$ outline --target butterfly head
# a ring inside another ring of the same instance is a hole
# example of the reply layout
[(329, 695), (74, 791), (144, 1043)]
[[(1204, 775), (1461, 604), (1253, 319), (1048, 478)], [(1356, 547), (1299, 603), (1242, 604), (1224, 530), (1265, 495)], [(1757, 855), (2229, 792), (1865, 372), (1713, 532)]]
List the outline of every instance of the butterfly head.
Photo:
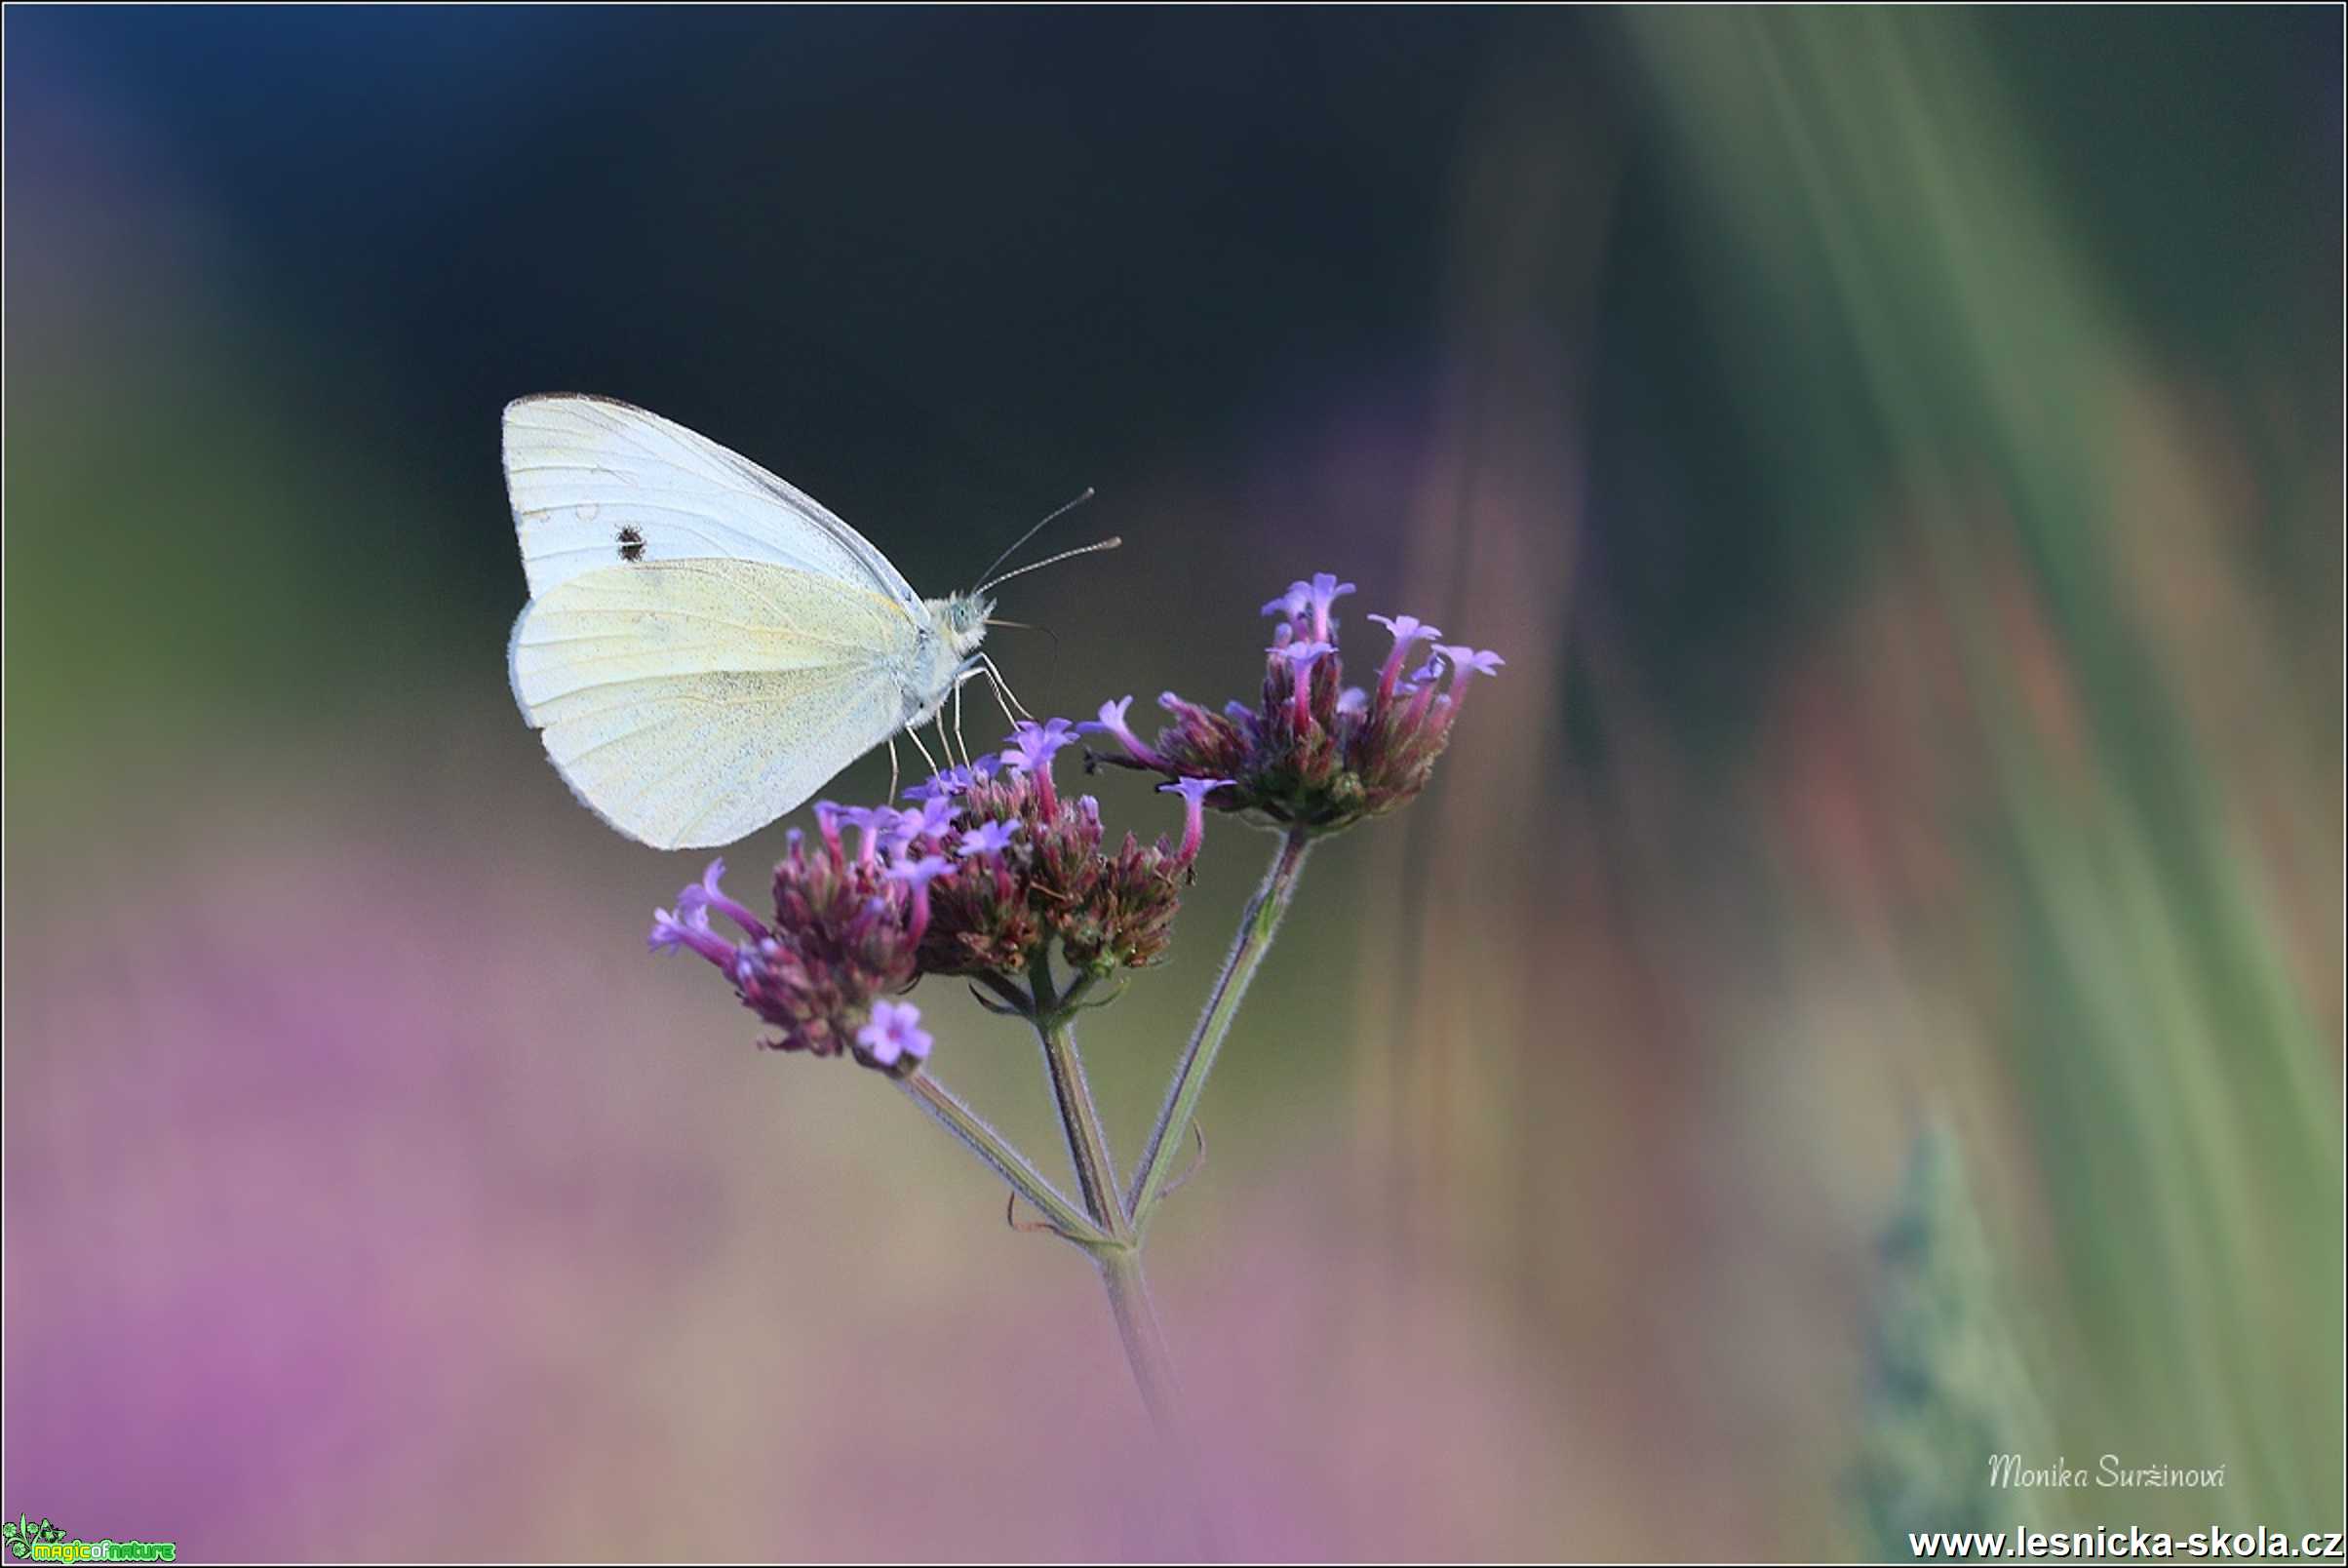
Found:
[(949, 646), (959, 659), (974, 651), (985, 637), (986, 623), (994, 608), (993, 598), (979, 592), (953, 594), (945, 600), (939, 613), (939, 624)]

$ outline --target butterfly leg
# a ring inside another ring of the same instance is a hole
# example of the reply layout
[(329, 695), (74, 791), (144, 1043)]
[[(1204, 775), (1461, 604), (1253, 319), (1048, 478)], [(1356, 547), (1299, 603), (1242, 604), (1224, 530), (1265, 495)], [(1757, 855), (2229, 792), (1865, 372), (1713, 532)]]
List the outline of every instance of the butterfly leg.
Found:
[(933, 728), (950, 766), (969, 766), (966, 754), (958, 763), (951, 733), (947, 729), (942, 703), (940, 712), (932, 718)]
[(885, 799), (892, 806), (899, 797), (898, 793), (900, 778), (899, 757), (893, 732), (886, 741), (890, 760), (890, 784)]
[(1020, 714), (1015, 712), (1011, 701), (1006, 699), (999, 672), (995, 670), (990, 663), (979, 672), (988, 676), (988, 686), (1006, 721), (1015, 728), (1020, 721)]
[(1035, 717), (1011, 689), (998, 668), (990, 657), (982, 652), (976, 656), (987, 675), (1007, 720), (1015, 724), (1021, 720), (1035, 722)]
[[(921, 754), (933, 776), (939, 774), (942, 770), (938, 768), (935, 759), (930, 755), (916, 729), (908, 728), (904, 732)], [(893, 734), (891, 740), (893, 758)]]

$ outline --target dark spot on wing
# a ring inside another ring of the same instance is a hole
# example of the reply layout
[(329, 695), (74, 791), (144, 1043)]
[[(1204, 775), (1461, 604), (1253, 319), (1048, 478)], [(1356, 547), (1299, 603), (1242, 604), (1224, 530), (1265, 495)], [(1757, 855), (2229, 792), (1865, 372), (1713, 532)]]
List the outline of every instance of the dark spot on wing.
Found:
[(618, 534), (620, 559), (626, 562), (637, 562), (642, 560), (646, 546), (642, 535), (636, 528), (629, 526), (620, 529)]

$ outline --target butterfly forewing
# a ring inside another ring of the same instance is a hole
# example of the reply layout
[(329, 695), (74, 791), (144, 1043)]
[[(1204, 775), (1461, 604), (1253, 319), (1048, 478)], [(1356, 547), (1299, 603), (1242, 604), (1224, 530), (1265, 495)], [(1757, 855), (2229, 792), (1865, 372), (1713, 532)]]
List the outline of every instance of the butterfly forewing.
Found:
[(576, 394), (545, 394), (519, 399), (506, 408), (502, 429), (505, 472), (530, 591), (537, 596), (574, 576), (607, 567), (678, 559), (736, 559), (794, 567), (873, 590), (912, 608), (921, 603), (909, 584), (871, 543), (815, 500), (748, 459), (670, 420), (614, 400)]

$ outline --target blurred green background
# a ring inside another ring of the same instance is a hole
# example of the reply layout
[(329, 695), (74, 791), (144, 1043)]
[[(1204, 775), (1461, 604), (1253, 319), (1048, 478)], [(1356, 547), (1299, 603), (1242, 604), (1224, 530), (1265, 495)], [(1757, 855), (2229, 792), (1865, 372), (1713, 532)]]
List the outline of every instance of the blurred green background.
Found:
[[(869, 1074), (751, 1051), (756, 1025), (699, 966), (644, 957), (646, 920), (699, 865), (626, 843), (573, 804), (506, 694), (503, 639), (525, 594), (496, 459), (497, 410), (525, 391), (591, 389), (663, 412), (805, 486), (938, 593), (1083, 484), (1103, 497), (1058, 532), (1128, 547), (1014, 584), (997, 652), (1032, 705), (1077, 716), (1123, 692), (1245, 695), (1273, 592), (1318, 568), (1360, 583), (1349, 615), (1408, 609), (1506, 657), (1425, 800), (1319, 852), (1203, 1109), (1214, 1155), (1155, 1229), (1153, 1266), (1230, 1546), (1277, 1557), (1872, 1555), (1940, 1524), (2341, 1527), (2341, 15), (2333, 11), (522, 11), (10, 10), (6, 26), (6, 1511), (214, 1556), (1135, 1556), (1183, 1550), (1113, 1334), (1079, 1257), (1006, 1229), (990, 1180)], [(1170, 962), (1088, 1030), (1089, 1059), (1127, 1158), (1272, 841), (1218, 824)], [(924, 993), (941, 1073), (1041, 1153), (1051, 1148), (1033, 1046), (952, 995)], [(2000, 1452), (2226, 1470), (2215, 1490), (1994, 1490), (1985, 1464)], [(1121, 776), (1097, 785), (1114, 824), (1167, 825), (1167, 804)], [(781, 824), (728, 853), (744, 886), (778, 848)]]

